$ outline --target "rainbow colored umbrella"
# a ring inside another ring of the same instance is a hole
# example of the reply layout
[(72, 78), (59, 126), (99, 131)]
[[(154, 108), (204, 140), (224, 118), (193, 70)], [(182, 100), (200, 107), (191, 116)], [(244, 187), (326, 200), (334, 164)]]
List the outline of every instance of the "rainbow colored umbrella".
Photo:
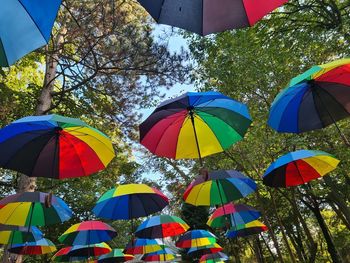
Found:
[(100, 256), (97, 261), (99, 263), (109, 263), (124, 262), (135, 259), (134, 258), (134, 256), (129, 254), (124, 254), (122, 251), (122, 249), (113, 249), (110, 253)]
[(219, 6), (215, 1), (207, 1), (203, 0), (193, 1), (167, 0), (162, 1), (142, 0), (137, 0), (153, 18), (156, 22), (181, 28), (204, 36), (212, 33), (221, 32), (227, 30), (248, 27), (252, 26), (266, 15), (278, 7), (287, 2), (287, 0), (248, 0), (226, 1), (220, 2)]
[(93, 210), (94, 214), (98, 216), (98, 217), (115, 220), (125, 220), (147, 216), (160, 211), (169, 204), (168, 198), (158, 190), (144, 184), (128, 184), (124, 185), (120, 185), (108, 191), (101, 196)]
[(178, 159), (199, 158), (202, 165), (202, 157), (221, 152), (225, 150), (238, 141), (242, 140), (246, 132), (252, 121), (247, 106), (217, 92), (190, 92), (176, 98), (168, 100), (160, 104), (155, 110), (140, 126), (140, 142), (155, 155), (169, 158)]
[(9, 252), (14, 254), (29, 255), (41, 255), (55, 252), (56, 248), (54, 244), (49, 240), (45, 238), (44, 238), (34, 242), (28, 242), (21, 244), (12, 244), (8, 249)]
[(227, 255), (221, 252), (217, 252), (217, 253), (208, 254), (204, 255), (200, 258), (199, 262), (205, 262), (209, 263), (214, 262), (219, 262), (228, 260), (230, 258)]
[(42, 116), (31, 116), (20, 119), (12, 123), (0, 130), (0, 167), (17, 171), (31, 177), (46, 177), (60, 179), (71, 178), (85, 176), (95, 173), (105, 168), (108, 164), (115, 156), (113, 147), (109, 138), (104, 134), (88, 125), (80, 120), (56, 115), (46, 115)]
[(185, 202), (197, 206), (207, 206), (222, 205), (230, 202), (244, 197), (255, 191), (257, 186), (255, 182), (251, 179), (245, 176), (238, 171), (230, 170), (219, 170), (208, 173), (207, 178), (200, 176), (190, 184), (188, 188), (185, 191), (183, 198)]
[(13, 64), (20, 58), (34, 50), (48, 44), (55, 19), (62, 0), (39, 1), (10, 0), (12, 1), (2, 1), (0, 12), (0, 67), (7, 67)]
[(226, 234), (227, 237), (230, 238), (243, 237), (251, 235), (260, 233), (268, 230), (267, 226), (258, 220), (255, 220), (246, 224), (237, 225), (231, 228)]
[(188, 231), (179, 238), (175, 245), (180, 248), (181, 248), (202, 247), (204, 246), (216, 244), (216, 236), (210, 232), (205, 230), (190, 230), (192, 231)]
[(38, 228), (34, 226), (30, 227), (24, 227), (8, 225), (0, 225), (0, 244), (22, 244), (28, 242), (34, 242), (39, 240), (43, 238), (43, 234)]
[(72, 214), (71, 210), (63, 200), (51, 194), (39, 192), (26, 192), (12, 195), (0, 200), (0, 224), (23, 226), (44, 226), (63, 222), (71, 218)]
[(272, 128), (279, 132), (299, 133), (322, 128), (334, 123), (343, 137), (350, 146), (350, 144), (340, 130), (335, 121), (337, 121), (350, 116), (350, 59), (341, 59), (322, 65), (314, 66), (302, 74), (292, 79), (287, 88), (280, 92), (275, 99), (271, 108), (268, 123)]
[(279, 158), (273, 163), (268, 168), (263, 176), (263, 184), (273, 187), (287, 187), (300, 185), (323, 176), (335, 169), (340, 161), (333, 156), (325, 152), (309, 150), (301, 150), (289, 153)]
[(221, 228), (229, 226), (228, 228), (235, 225), (248, 223), (259, 218), (261, 216), (260, 212), (251, 207), (247, 205), (239, 204), (234, 204), (230, 203), (218, 208), (217, 208), (209, 218), (207, 222), (207, 225), (213, 228)]
[(215, 244), (205, 246), (193, 247), (189, 249), (188, 248), (187, 254), (193, 257), (200, 257), (205, 254), (216, 253), (222, 251), (223, 249), (219, 244), (215, 243)]
[(109, 225), (100, 221), (85, 221), (72, 226), (63, 233), (58, 239), (62, 243), (72, 246), (81, 245), (86, 245), (95, 244), (111, 240), (117, 235), (116, 231)]
[(174, 260), (176, 257), (175, 255), (171, 254), (156, 254), (150, 253), (152, 254), (144, 254), (141, 259), (142, 260), (147, 262), (158, 261), (156, 262), (170, 261)]
[(137, 229), (134, 235), (139, 238), (147, 238), (151, 239), (156, 238), (162, 238), (174, 236), (179, 235), (186, 232), (190, 228), (185, 221), (180, 218), (175, 216), (165, 215), (158, 216), (154, 216), (144, 221)]
[(110, 253), (112, 250), (106, 243), (98, 243), (100, 244), (85, 245), (81, 245), (66, 247), (61, 249), (53, 256), (52, 260), (54, 261), (61, 262), (79, 260), (86, 260), (90, 258), (94, 258), (102, 255)]
[(162, 250), (167, 246), (163, 244), (154, 239), (134, 239), (129, 242), (123, 252), (125, 253), (134, 255), (139, 254), (145, 254), (154, 252)]

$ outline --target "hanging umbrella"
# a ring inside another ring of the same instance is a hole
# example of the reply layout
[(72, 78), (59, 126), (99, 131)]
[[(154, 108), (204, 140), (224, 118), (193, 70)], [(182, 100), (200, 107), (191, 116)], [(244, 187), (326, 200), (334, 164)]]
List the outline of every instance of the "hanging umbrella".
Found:
[(200, 176), (194, 181), (190, 185), (186, 190), (183, 196), (184, 202), (197, 206), (205, 206), (222, 205), (230, 202), (244, 197), (255, 191), (257, 186), (255, 182), (251, 179), (245, 176), (238, 171), (230, 170), (219, 170), (208, 173), (207, 178)]
[(149, 238), (149, 239), (169, 237), (179, 235), (186, 232), (190, 228), (185, 221), (180, 218), (175, 216), (165, 215), (158, 216), (154, 216), (144, 221), (137, 229), (134, 235), (139, 238)]
[(123, 252), (125, 253), (134, 255), (139, 254), (143, 254), (150, 253), (162, 250), (167, 246), (163, 244), (154, 239), (134, 239), (129, 242)]
[(135, 259), (134, 258), (134, 256), (129, 254), (124, 254), (122, 251), (122, 249), (113, 249), (110, 253), (100, 256), (97, 261), (99, 263), (109, 263), (124, 262)]
[(4, 168), (11, 169), (32, 177), (46, 177), (60, 179), (86, 176), (104, 169), (114, 156), (114, 150), (110, 140), (107, 136), (78, 119), (69, 118), (57, 115), (46, 115), (42, 116), (31, 116), (20, 119), (12, 123), (0, 130), (0, 166)]
[(151, 253), (149, 254), (144, 254), (141, 259), (142, 260), (147, 262), (158, 261), (156, 262), (170, 261), (174, 260), (176, 257), (175, 255), (171, 254), (155, 254)]
[(205, 254), (216, 253), (222, 251), (223, 249), (219, 244), (215, 243), (215, 244), (205, 246), (195, 247), (190, 248), (187, 252), (187, 254), (193, 257), (200, 257)]
[(263, 176), (263, 184), (273, 187), (287, 187), (300, 185), (323, 176), (335, 169), (340, 161), (335, 158), (331, 155), (325, 152), (320, 151), (302, 150), (289, 153), (279, 158), (273, 163), (268, 168)]
[[(259, 218), (261, 216), (260, 212), (251, 207), (247, 205), (239, 204), (234, 204), (230, 203), (218, 208), (214, 212), (209, 218), (207, 222), (207, 225), (213, 228), (221, 228), (229, 226), (228, 228), (235, 225), (248, 223)], [(226, 220), (229, 219), (229, 223), (228, 220)]]
[(84, 245), (95, 244), (111, 240), (117, 235), (116, 231), (109, 225), (100, 221), (85, 221), (72, 226), (61, 235), (58, 239), (61, 243), (72, 246), (79, 245)]
[(0, 244), (22, 244), (28, 242), (34, 242), (39, 240), (43, 238), (43, 234), (38, 228), (34, 226), (30, 227), (24, 227), (8, 225), (0, 225)]
[(340, 130), (336, 123), (337, 121), (350, 116), (350, 59), (341, 59), (323, 65), (315, 66), (302, 74), (292, 79), (287, 88), (279, 93), (272, 105), (268, 122), (270, 126), (279, 132), (300, 133), (323, 128), (331, 124), (335, 124), (346, 143), (350, 146), (350, 143)]
[(278, 7), (287, 2), (287, 0), (253, 0), (223, 1), (219, 4), (215, 1), (206, 1), (202, 0), (194, 1), (166, 0), (162, 1), (142, 0), (137, 0), (159, 24), (165, 24), (181, 28), (201, 35), (205, 35), (232, 29), (242, 28), (252, 26), (266, 15)]
[(63, 248), (56, 253), (53, 257), (52, 260), (54, 261), (61, 262), (77, 260), (86, 260), (90, 258), (94, 258), (102, 255), (110, 253), (112, 250), (106, 243), (99, 243), (101, 244), (84, 245), (80, 245), (67, 247)]
[(246, 224), (237, 225), (231, 228), (226, 234), (227, 237), (230, 238), (243, 237), (251, 235), (260, 233), (268, 230), (267, 226), (258, 220), (255, 220)]
[(71, 210), (63, 200), (51, 194), (39, 192), (26, 192), (12, 195), (0, 200), (0, 224), (23, 226), (44, 226), (63, 222), (71, 218), (72, 214)]
[[(204, 255), (200, 258), (199, 262), (216, 262), (225, 261), (229, 259), (227, 255), (221, 252), (217, 252), (217, 253), (208, 254)], [(219, 260), (217, 261), (210, 261), (212, 260)]]
[(191, 230), (182, 235), (175, 244), (177, 247), (182, 248), (200, 247), (215, 244), (217, 239), (215, 235), (208, 231), (204, 230)]
[(12, 244), (8, 249), (9, 252), (14, 254), (29, 255), (41, 255), (51, 253), (56, 251), (56, 247), (55, 246), (50, 240), (44, 238), (34, 242), (28, 242), (21, 244)]
[(6, 67), (15, 63), (18, 59), (34, 50), (43, 46), (49, 42), (51, 31), (62, 0), (40, 1), (11, 0), (13, 1), (2, 1), (0, 12), (0, 67)]
[(199, 158), (202, 166), (202, 157), (221, 152), (225, 150), (238, 141), (242, 140), (248, 128), (252, 122), (248, 110), (247, 106), (217, 92), (189, 92), (179, 97), (165, 101), (158, 106), (155, 110), (140, 126), (140, 142), (154, 154), (158, 156), (178, 159)]
[(98, 201), (96, 205), (93, 209), (95, 215), (102, 218), (116, 220), (127, 220), (135, 218), (144, 217), (162, 210), (169, 202), (167, 197), (157, 189), (148, 186), (144, 184), (128, 184), (124, 185), (120, 185), (106, 192)]

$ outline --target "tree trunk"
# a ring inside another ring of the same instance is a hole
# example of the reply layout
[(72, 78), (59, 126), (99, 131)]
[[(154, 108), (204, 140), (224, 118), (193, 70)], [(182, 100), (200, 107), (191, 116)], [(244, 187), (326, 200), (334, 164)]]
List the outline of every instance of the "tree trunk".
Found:
[(255, 236), (254, 241), (253, 239), (254, 249), (255, 255), (258, 263), (262, 263), (266, 262), (264, 260), (264, 254), (261, 246), (260, 241), (258, 236)]

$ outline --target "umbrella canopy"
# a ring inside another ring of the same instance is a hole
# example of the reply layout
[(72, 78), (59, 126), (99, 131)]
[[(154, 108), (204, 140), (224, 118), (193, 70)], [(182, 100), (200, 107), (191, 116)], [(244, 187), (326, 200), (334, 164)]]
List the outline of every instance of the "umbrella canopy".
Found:
[(0, 16), (0, 67), (9, 66), (13, 64), (23, 56), (40, 47), (45, 45), (49, 42), (51, 31), (61, 3), (61, 0), (44, 1), (36, 0), (27, 1), (25, 0), (4, 0), (1, 5)]
[(206, 246), (194, 247), (190, 248), (187, 252), (187, 254), (193, 257), (200, 257), (205, 254), (216, 253), (221, 251), (224, 249), (218, 244), (217, 243), (210, 245)]
[(274, 101), (271, 108), (268, 122), (270, 126), (279, 132), (300, 133), (325, 127), (350, 115), (350, 59), (342, 59), (330, 63), (313, 67), (307, 71), (291, 80), (287, 88), (280, 92)]
[(19, 226), (44, 226), (63, 222), (71, 218), (72, 214), (71, 210), (63, 200), (51, 194), (39, 192), (26, 192), (12, 195), (0, 200), (0, 224), (14, 225)]
[[(216, 260), (223, 261), (228, 260), (228, 256), (226, 254), (221, 252), (217, 252), (217, 253), (208, 254), (204, 255), (200, 258), (199, 262), (212, 262), (209, 260)], [(216, 261), (211, 261), (214, 262), (218, 262)]]
[(134, 239), (129, 242), (123, 252), (129, 254), (135, 255), (137, 254), (141, 254), (152, 253), (158, 251), (166, 249), (166, 245), (159, 243), (157, 240), (153, 239)]
[(8, 249), (9, 252), (14, 254), (29, 255), (41, 255), (51, 253), (56, 251), (56, 247), (55, 246), (50, 240), (44, 238), (34, 242), (28, 242), (21, 244), (12, 244)]
[(85, 245), (81, 246), (81, 245), (66, 247), (61, 249), (53, 256), (52, 260), (58, 262), (85, 260), (90, 258), (94, 258), (102, 255), (110, 253), (112, 250), (106, 243), (99, 243), (101, 244)]
[(98, 217), (115, 220), (127, 220), (135, 218), (144, 217), (160, 211), (169, 204), (168, 198), (158, 190), (144, 184), (127, 184), (125, 185), (120, 185), (108, 191), (101, 196), (93, 210), (94, 214), (98, 216)]
[(117, 235), (116, 231), (109, 225), (100, 221), (85, 221), (72, 226), (63, 233), (58, 239), (62, 243), (72, 246), (79, 245), (86, 245), (95, 244), (111, 240)]
[(137, 229), (134, 235), (139, 238), (161, 238), (179, 235), (186, 232), (190, 228), (185, 221), (180, 218), (175, 216), (165, 215), (158, 216), (154, 216), (144, 221)]
[(34, 242), (39, 240), (43, 238), (43, 234), (38, 228), (34, 226), (30, 227), (25, 227), (6, 225), (0, 225), (0, 244), (22, 244), (28, 242)]
[(189, 92), (179, 97), (165, 101), (158, 106), (154, 111), (140, 126), (140, 143), (157, 156), (179, 159), (199, 158), (201, 163), (203, 157), (223, 151), (227, 149), (233, 144), (242, 139), (251, 123), (251, 118), (249, 114), (247, 106), (217, 92)]
[(86, 176), (104, 169), (107, 165), (114, 157), (114, 150), (110, 140), (106, 135), (88, 125), (80, 120), (56, 115), (46, 115), (42, 116), (31, 116), (20, 119), (12, 123), (0, 130), (0, 167), (14, 170), (32, 177), (46, 177), (60, 179)]
[(107, 263), (124, 262), (135, 259), (134, 258), (134, 256), (129, 254), (124, 254), (122, 251), (122, 249), (113, 249), (110, 253), (100, 256), (97, 261), (99, 263)]
[(190, 185), (186, 190), (183, 196), (184, 202), (197, 206), (205, 206), (222, 205), (230, 202), (244, 197), (255, 191), (257, 186), (255, 182), (251, 179), (245, 176), (238, 171), (230, 170), (217, 170), (209, 173), (206, 177), (200, 176), (194, 181)]
[(142, 0), (137, 0), (157, 22), (161, 24), (165, 24), (181, 28), (202, 35), (206, 35), (212, 33), (219, 32), (231, 29), (242, 28), (252, 26), (266, 15), (278, 7), (287, 2), (287, 0), (243, 0), (233, 1), (227, 0), (223, 1), (218, 5), (216, 1), (207, 1), (203, 0), (193, 1), (167, 0), (162, 1)]
[(209, 245), (212, 245), (216, 243), (216, 236), (210, 232), (205, 230), (192, 230), (187, 232), (180, 237), (176, 243), (176, 246), (182, 248), (201, 247)]
[[(235, 225), (247, 223), (257, 219), (261, 216), (260, 212), (251, 207), (247, 205), (239, 204), (234, 204), (230, 203), (218, 208), (214, 212), (209, 218), (206, 224), (213, 228), (221, 228), (226, 227), (228, 223), (230, 227)], [(228, 221), (229, 218), (229, 222)]]
[(301, 185), (318, 178), (322, 177), (336, 168), (340, 161), (335, 158), (331, 155), (325, 152), (320, 151), (301, 150), (289, 153), (279, 158), (273, 163), (268, 168), (263, 176), (263, 184), (273, 187), (285, 187)]
[(227, 237), (230, 238), (243, 237), (251, 235), (260, 233), (268, 230), (267, 226), (265, 225), (261, 222), (257, 220), (245, 224), (239, 225), (238, 225), (231, 228), (226, 234)]
[(156, 254), (150, 253), (152, 254), (144, 254), (141, 259), (142, 260), (147, 262), (158, 261), (156, 262), (170, 261), (175, 259), (176, 257), (175, 255), (171, 254)]

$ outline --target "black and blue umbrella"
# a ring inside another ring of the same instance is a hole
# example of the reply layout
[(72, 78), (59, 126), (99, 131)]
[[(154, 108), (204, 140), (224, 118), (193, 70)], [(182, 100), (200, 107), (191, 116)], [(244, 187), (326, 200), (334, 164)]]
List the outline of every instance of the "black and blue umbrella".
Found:
[(48, 43), (54, 22), (62, 0), (52, 0), (48, 1), (40, 0), (1, 0), (0, 17), (0, 66), (9, 66), (13, 64), (20, 58), (38, 48), (42, 47)]

